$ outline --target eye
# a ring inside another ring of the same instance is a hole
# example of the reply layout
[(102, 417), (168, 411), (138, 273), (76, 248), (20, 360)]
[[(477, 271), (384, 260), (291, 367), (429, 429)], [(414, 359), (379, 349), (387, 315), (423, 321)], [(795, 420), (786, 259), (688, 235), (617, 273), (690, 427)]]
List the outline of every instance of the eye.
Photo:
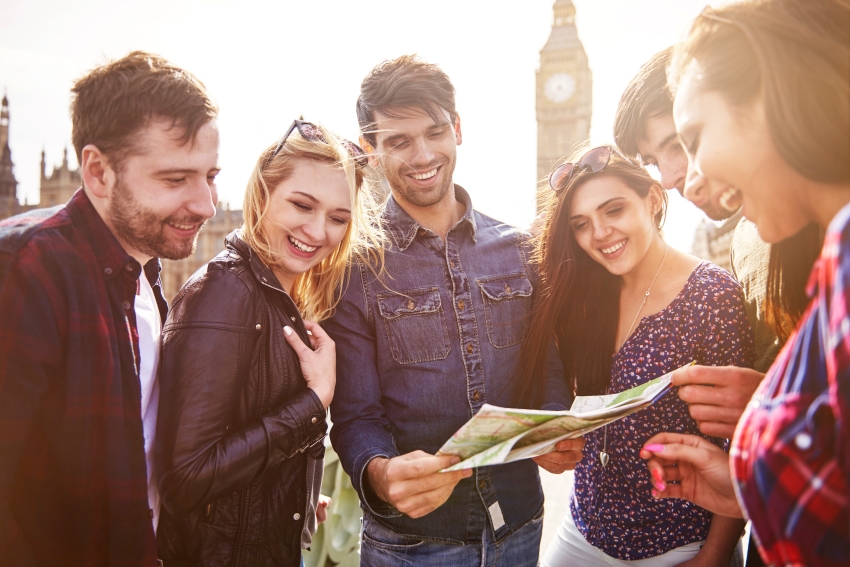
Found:
[(350, 221), (350, 219), (338, 217), (331, 217), (330, 220), (335, 224), (342, 226), (347, 225)]
[(308, 205), (296, 201), (292, 201), (293, 206), (297, 209), (304, 212), (311, 212), (312, 208)]
[(166, 180), (169, 184), (176, 185), (182, 184), (184, 182), (186, 178), (184, 177), (180, 177), (178, 178), (167, 178)]
[(696, 135), (688, 142), (682, 138), (681, 141), (689, 155), (694, 156), (699, 146), (700, 136)]
[(431, 139), (438, 139), (443, 136), (446, 132), (448, 130), (444, 129), (439, 129), (441, 130), (436, 130), (429, 133), (428, 137)]
[(217, 181), (216, 180), (218, 174), (217, 173), (215, 174), (211, 174), (207, 176), (207, 178), (208, 184), (212, 185), (213, 184)]
[(616, 216), (620, 214), (623, 210), (623, 207), (615, 207), (613, 208), (608, 210), (608, 215), (611, 216)]
[(579, 221), (581, 222), (577, 222), (572, 225), (572, 229), (574, 232), (578, 232), (583, 230), (588, 226), (588, 222), (586, 221)]
[(408, 146), (409, 144), (408, 140), (400, 140), (390, 144), (390, 149), (401, 149)]

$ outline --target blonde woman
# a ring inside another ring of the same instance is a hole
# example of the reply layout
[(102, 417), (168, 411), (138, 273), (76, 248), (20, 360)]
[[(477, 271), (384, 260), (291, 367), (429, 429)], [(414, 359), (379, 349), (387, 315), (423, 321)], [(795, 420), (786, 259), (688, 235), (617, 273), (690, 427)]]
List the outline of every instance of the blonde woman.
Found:
[(246, 190), (243, 226), (226, 237), (226, 249), (192, 277), (177, 295), (163, 330), (160, 369), (161, 390), (156, 446), (158, 484), (163, 506), (158, 532), (159, 553), (165, 564), (214, 566), (235, 564), (300, 566), (302, 549), (308, 546), (318, 523), (324, 520), (326, 503), (319, 498), (322, 475), (323, 440), (327, 429), (326, 415), (335, 387), (335, 345), (317, 323), (332, 313), (350, 256), (381, 249), (370, 215), (372, 196), (360, 148), (319, 126), (296, 119), (284, 137), (260, 155)]

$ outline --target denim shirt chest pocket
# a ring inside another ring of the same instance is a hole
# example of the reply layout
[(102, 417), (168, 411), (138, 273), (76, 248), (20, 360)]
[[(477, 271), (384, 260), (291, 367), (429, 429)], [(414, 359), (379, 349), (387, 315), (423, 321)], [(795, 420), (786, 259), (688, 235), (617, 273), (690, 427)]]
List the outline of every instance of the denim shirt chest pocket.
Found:
[(400, 364), (408, 364), (445, 359), (450, 351), (450, 346), (445, 318), (438, 288), (433, 287), (394, 292), (385, 292), (377, 294), (376, 298), (379, 311), (387, 337), (393, 359)]
[(481, 292), (484, 305), (487, 333), (491, 345), (497, 348), (503, 348), (515, 345), (522, 342), (531, 307), (532, 284), (524, 273), (480, 278), (476, 280)]

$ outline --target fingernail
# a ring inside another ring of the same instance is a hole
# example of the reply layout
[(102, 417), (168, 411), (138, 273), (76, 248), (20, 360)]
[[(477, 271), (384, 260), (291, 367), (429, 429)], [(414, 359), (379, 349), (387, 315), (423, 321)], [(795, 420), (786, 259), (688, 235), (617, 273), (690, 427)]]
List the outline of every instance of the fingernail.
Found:
[(284, 326), (283, 330), (284, 332), (287, 336), (292, 334), (293, 331), (291, 327), (288, 326)]
[(667, 490), (666, 489), (666, 482), (662, 481), (660, 481), (657, 486), (657, 488), (661, 491)]
[(456, 464), (460, 462), (460, 458), (456, 456), (450, 460), (450, 462), (452, 465)]
[(652, 469), (651, 474), (653, 478), (656, 482), (662, 482), (663, 480), (660, 469)]
[(657, 499), (659, 497), (659, 493), (654, 487), (651, 491), (651, 495), (655, 498)]
[(644, 447), (644, 451), (645, 450), (656, 453), (663, 452), (664, 448), (664, 445), (658, 444), (650, 444), (645, 446)]

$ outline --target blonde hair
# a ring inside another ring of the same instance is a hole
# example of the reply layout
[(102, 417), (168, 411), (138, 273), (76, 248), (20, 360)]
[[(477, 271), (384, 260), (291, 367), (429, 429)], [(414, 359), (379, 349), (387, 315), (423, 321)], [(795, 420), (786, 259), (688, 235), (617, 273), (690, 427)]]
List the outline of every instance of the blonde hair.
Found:
[(243, 239), (269, 268), (274, 269), (280, 265), (279, 254), (270, 243), (263, 222), (268, 211), (271, 193), (292, 174), (298, 162), (308, 160), (339, 167), (345, 175), (352, 206), (352, 216), (341, 242), (327, 257), (307, 271), (296, 277), (290, 295), (305, 318), (316, 321), (321, 321), (331, 316), (339, 300), (352, 256), (370, 264), (383, 266), (383, 232), (380, 225), (375, 176), (362, 160), (354, 160), (337, 136), (319, 124), (314, 124), (326, 141), (306, 141), (296, 129), (290, 135), (275, 156), (269, 159), (277, 145), (277, 141), (266, 148), (259, 157), (247, 185), (243, 207), (243, 224), (240, 231)]

